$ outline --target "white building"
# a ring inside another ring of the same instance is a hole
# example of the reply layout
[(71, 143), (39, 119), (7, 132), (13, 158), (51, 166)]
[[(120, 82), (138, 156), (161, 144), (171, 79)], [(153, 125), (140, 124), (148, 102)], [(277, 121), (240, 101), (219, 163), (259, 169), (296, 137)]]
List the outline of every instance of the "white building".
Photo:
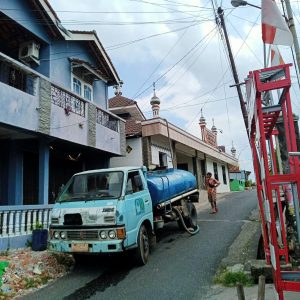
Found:
[(159, 116), (159, 107), (160, 101), (154, 90), (154, 95), (151, 100), (153, 115), (152, 119), (147, 120), (143, 114), (135, 101), (122, 96), (121, 92), (117, 91), (115, 97), (109, 99), (109, 107), (111, 112), (126, 120), (126, 156), (110, 158), (110, 167), (125, 166), (133, 165), (138, 166), (144, 165), (150, 168), (175, 168), (187, 170), (193, 173), (196, 177), (200, 188), (204, 188), (204, 177), (207, 172), (211, 172), (222, 184), (217, 188), (219, 193), (230, 192), (229, 175), (229, 165), (238, 166), (238, 160), (232, 155), (225, 153), (224, 147), (217, 147), (217, 131), (214, 125), (211, 130), (207, 129), (204, 117), (202, 114), (199, 122), (202, 135), (202, 140), (196, 137), (178, 127)]

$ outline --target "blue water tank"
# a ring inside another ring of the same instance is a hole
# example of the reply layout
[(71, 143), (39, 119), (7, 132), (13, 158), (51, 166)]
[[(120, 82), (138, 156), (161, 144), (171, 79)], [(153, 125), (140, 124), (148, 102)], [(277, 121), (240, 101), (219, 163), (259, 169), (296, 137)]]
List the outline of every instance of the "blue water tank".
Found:
[(168, 170), (148, 172), (147, 177), (147, 182), (153, 205), (154, 206), (177, 196), (184, 193), (197, 188), (196, 178), (193, 174), (187, 171), (176, 169), (166, 169)]

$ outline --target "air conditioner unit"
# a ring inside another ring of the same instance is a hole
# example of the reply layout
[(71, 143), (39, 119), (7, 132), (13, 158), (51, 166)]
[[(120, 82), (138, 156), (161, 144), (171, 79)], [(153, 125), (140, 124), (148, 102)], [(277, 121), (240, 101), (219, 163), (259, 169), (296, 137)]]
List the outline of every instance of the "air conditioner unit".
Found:
[(19, 48), (19, 59), (25, 63), (28, 64), (32, 63), (40, 64), (39, 59), (39, 51), (40, 45), (33, 41), (29, 41), (29, 42), (22, 43)]

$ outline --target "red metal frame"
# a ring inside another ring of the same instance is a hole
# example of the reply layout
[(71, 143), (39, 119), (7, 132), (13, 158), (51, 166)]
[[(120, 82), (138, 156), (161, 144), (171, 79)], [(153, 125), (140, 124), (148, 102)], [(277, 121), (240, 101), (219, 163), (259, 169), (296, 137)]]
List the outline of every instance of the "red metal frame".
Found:
[[(287, 275), (294, 276), (296, 272), (282, 271), (282, 262), (289, 263), (289, 257), (285, 224), (281, 200), (281, 189), (284, 184), (288, 183), (296, 186), (298, 195), (300, 192), (300, 169), (298, 157), (290, 157), (289, 162), (290, 174), (279, 174), (275, 153), (274, 140), (278, 134), (276, 127), (276, 123), (281, 113), (282, 113), (287, 149), (288, 152), (297, 152), (295, 129), (289, 90), (291, 85), (290, 74), (289, 68), (292, 64), (288, 64), (254, 71), (250, 72), (246, 81), (248, 111), (250, 144), (252, 149), (253, 161), (257, 186), (257, 193), (262, 222), (262, 230), (267, 263), (272, 265), (274, 284), (280, 300), (284, 299), (283, 291), (295, 291), (300, 292), (300, 281), (288, 280), (284, 279)], [(276, 105), (267, 106), (263, 103), (262, 97), (265, 92), (273, 90), (281, 90), (281, 95)], [(271, 161), (271, 170), (269, 170), (269, 161)], [(280, 224), (280, 228), (276, 227), (276, 222)]]

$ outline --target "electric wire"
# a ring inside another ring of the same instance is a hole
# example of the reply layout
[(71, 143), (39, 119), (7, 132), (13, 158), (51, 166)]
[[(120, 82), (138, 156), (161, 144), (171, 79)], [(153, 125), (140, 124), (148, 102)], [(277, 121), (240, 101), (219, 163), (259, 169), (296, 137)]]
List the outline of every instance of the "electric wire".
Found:
[[(159, 80), (160, 80), (170, 72), (176, 66), (185, 58), (201, 43), (202, 43), (206, 36), (206, 34), (204, 37), (200, 39), (197, 43), (174, 64), (166, 71), (155, 80), (155, 83), (159, 82)], [(137, 98), (147, 91), (151, 88), (152, 88), (152, 84), (146, 88), (136, 96), (133, 100)], [(212, 30), (208, 33), (209, 34)]]
[(145, 85), (150, 79), (153, 75), (159, 68), (163, 63), (165, 60), (169, 55), (175, 48), (179, 43), (187, 32), (190, 27), (186, 27), (184, 32), (183, 33), (180, 37), (173, 45), (169, 50), (165, 56), (163, 58), (153, 70), (150, 74), (145, 80), (134, 95), (133, 98), (140, 92)]
[[(176, 79), (174, 79), (172, 83), (167, 87), (161, 95), (162, 98), (167, 92), (171, 88), (190, 70), (191, 66), (195, 66), (196, 63), (203, 53), (209, 44), (209, 43), (216, 34), (215, 30), (214, 30), (210, 32), (213, 33), (214, 33), (212, 36), (209, 32), (209, 35), (207, 35), (207, 38), (209, 38), (207, 42), (203, 47), (203, 49), (197, 49), (197, 51), (201, 51), (196, 57), (189, 65), (187, 68), (185, 68), (183, 73), (181, 74), (179, 73)], [(193, 57), (196, 53), (196, 51), (186, 60), (186, 64), (189, 60), (193, 58)]]

